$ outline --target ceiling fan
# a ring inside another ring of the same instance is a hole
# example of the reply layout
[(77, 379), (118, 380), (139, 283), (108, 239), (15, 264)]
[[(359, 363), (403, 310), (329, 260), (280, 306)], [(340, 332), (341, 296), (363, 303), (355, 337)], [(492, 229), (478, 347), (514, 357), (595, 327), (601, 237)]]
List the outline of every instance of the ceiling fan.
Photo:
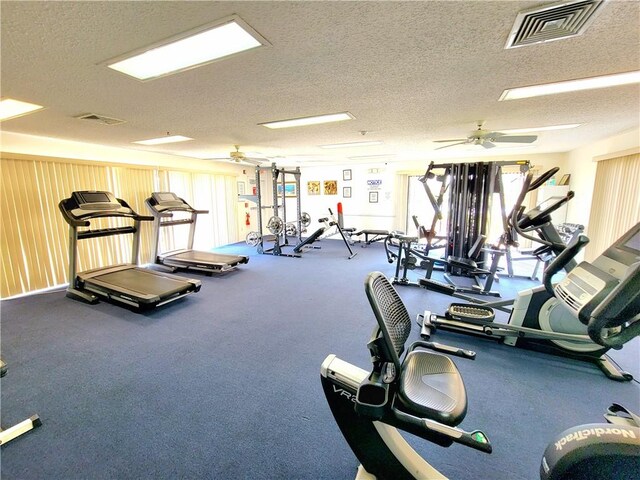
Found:
[(211, 160), (229, 160), (236, 163), (242, 163), (257, 166), (269, 161), (269, 158), (265, 157), (249, 157), (243, 152), (239, 151), (240, 145), (234, 145), (235, 151), (229, 152), (229, 157), (213, 158), (208, 159)]
[(477, 130), (474, 131), (466, 138), (439, 140), (433, 140), (437, 143), (457, 142), (450, 145), (446, 145), (438, 148), (436, 150), (464, 144), (482, 145), (481, 146), (487, 149), (494, 148), (496, 143), (532, 143), (537, 139), (537, 135), (510, 135), (500, 132), (489, 131), (482, 128), (482, 123), (478, 121)]

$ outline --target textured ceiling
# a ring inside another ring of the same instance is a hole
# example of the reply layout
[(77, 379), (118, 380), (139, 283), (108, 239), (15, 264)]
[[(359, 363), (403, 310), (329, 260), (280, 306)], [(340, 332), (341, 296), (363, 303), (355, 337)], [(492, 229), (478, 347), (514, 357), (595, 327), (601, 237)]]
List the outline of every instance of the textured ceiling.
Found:
[[(321, 161), (356, 156), (391, 154), (395, 160), (416, 160), (442, 157), (469, 147), (463, 146), (434, 152), (437, 139), (466, 137), (482, 119), (487, 129), (498, 130), (582, 122), (584, 126), (571, 130), (541, 133), (531, 153), (563, 152), (638, 127), (640, 116), (640, 87), (636, 85), (503, 102), (497, 101), (505, 88), (636, 70), (640, 69), (640, 1), (609, 1), (583, 36), (505, 51), (504, 47), (518, 11), (550, 2), (539, 1), (297, 2), (14, 2), (0, 2), (1, 22), (1, 95), (45, 105), (45, 110), (1, 123), (4, 131), (114, 146), (201, 157), (225, 157), (236, 143), (247, 153)], [(104, 61), (236, 13), (270, 42), (270, 46), (170, 76), (143, 83), (107, 68)], [(257, 124), (261, 122), (349, 110), (357, 119), (339, 123), (271, 131)], [(167, 132), (194, 137), (194, 141), (155, 147), (133, 146), (132, 141), (161, 136)], [(125, 124), (110, 126), (81, 121), (72, 117), (90, 112), (126, 120)], [(320, 149), (318, 145), (366, 140), (383, 140), (383, 145), (337, 150)]]

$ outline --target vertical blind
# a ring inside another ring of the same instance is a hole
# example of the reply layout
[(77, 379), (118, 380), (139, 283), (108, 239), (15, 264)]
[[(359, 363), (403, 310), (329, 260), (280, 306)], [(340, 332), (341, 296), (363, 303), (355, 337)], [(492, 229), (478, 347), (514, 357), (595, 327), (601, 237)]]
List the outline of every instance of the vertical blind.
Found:
[[(209, 215), (200, 217), (196, 234), (196, 247), (206, 250), (237, 241), (237, 215), (234, 202), (236, 185), (234, 176), (155, 169), (131, 165), (112, 165), (62, 159), (35, 159), (12, 158), (8, 155), (1, 160), (0, 207), (1, 220), (0, 237), (1, 254), (0, 259), (0, 294), (2, 298), (61, 285), (68, 281), (69, 253), (69, 228), (58, 208), (58, 203), (76, 190), (107, 190), (124, 200), (139, 214), (148, 215), (145, 199), (154, 191), (174, 190), (196, 208), (210, 211)], [(81, 240), (78, 245), (78, 270), (82, 271), (131, 261), (131, 235), (121, 235)], [(144, 222), (141, 232), (140, 264), (153, 261), (151, 222)], [(184, 246), (187, 236), (177, 228), (165, 228), (161, 237), (162, 248), (166, 250)], [(94, 219), (91, 229), (132, 224), (128, 219)]]
[(633, 154), (605, 160), (598, 162), (591, 209), (588, 227), (588, 234), (590, 241), (586, 248), (585, 257), (587, 261), (593, 260), (630, 228), (640, 221), (640, 154)]

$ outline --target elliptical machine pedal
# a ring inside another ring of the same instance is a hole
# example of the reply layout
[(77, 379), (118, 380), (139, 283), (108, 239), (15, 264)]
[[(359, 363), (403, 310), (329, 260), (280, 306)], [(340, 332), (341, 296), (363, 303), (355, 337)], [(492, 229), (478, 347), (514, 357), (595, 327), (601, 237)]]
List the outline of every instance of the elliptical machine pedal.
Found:
[(459, 303), (451, 303), (445, 314), (446, 318), (451, 320), (467, 322), (479, 325), (483, 325), (489, 322), (493, 322), (495, 318), (495, 313), (493, 309), (489, 307)]

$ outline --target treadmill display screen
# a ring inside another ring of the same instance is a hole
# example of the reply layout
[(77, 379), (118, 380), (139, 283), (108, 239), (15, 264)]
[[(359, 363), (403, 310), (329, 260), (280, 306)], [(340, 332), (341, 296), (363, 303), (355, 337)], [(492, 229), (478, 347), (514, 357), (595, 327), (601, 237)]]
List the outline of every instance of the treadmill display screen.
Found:
[(110, 199), (108, 195), (104, 192), (83, 192), (81, 195), (83, 203), (110, 203)]
[(163, 193), (157, 193), (153, 195), (155, 195), (158, 202), (172, 201), (177, 200), (177, 198), (175, 194), (171, 193), (165, 193), (167, 192)]
[(106, 191), (78, 191), (71, 194), (79, 209), (87, 211), (115, 211), (120, 209), (121, 205), (111, 193)]

